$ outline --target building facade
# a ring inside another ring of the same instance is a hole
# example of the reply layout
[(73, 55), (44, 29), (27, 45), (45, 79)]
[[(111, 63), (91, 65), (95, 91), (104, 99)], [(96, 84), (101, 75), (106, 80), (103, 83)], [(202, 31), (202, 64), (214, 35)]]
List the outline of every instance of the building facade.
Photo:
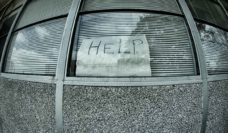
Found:
[(53, 132), (173, 132), (228, 132), (228, 2), (223, 0), (118, 0), (13, 0), (0, 3), (0, 117), (0, 133)]

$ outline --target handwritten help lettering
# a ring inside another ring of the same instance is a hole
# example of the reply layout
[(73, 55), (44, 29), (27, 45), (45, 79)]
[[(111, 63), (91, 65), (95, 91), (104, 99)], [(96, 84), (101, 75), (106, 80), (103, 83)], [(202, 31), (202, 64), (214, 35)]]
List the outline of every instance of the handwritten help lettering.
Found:
[(149, 47), (145, 35), (139, 36), (115, 36), (99, 37), (87, 39), (82, 40), (82, 42), (78, 51), (76, 65), (76, 75), (79, 76), (151, 76), (150, 64)]
[(115, 43), (111, 42), (108, 42), (108, 40), (91, 40), (91, 42), (88, 48), (88, 55), (92, 54), (96, 54), (96, 55), (102, 52), (104, 53), (102, 54), (132, 54), (136, 54), (137, 45), (138, 46), (143, 45), (143, 40), (139, 39), (134, 39), (123, 42), (123, 39), (119, 39), (119, 41)]

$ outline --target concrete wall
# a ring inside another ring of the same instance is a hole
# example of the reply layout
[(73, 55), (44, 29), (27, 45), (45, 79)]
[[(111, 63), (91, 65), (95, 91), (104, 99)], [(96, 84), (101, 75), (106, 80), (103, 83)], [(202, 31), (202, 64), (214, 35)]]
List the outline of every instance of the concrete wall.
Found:
[(4, 133), (21, 133), (50, 132), (54, 132), (55, 118), (55, 85), (52, 84), (36, 83), (24, 81), (10, 80), (11, 79), (0, 78), (0, 117), (1, 121), (0, 126)]
[[(150, 86), (146, 87), (100, 87), (78, 86), (64, 86), (63, 108), (64, 122), (64, 132), (116, 132), (200, 132), (202, 116), (201, 114), (202, 108), (201, 109), (202, 101), (201, 84), (186, 84), (184, 85)], [(47, 132), (54, 132), (55, 124), (55, 84), (38, 83), (1, 78), (0, 79), (0, 132), (8, 133)], [(226, 133), (228, 132), (228, 80), (220, 81), (209, 82), (209, 112), (207, 124), (207, 133), (221, 132)]]
[(228, 133), (228, 80), (224, 81), (209, 82), (209, 111), (208, 120), (207, 125), (208, 123), (207, 132), (210, 133), (216, 133), (214, 132), (223, 133)]
[(66, 133), (70, 132), (113, 132), (111, 133), (120, 132), (130, 132), (128, 133), (137, 132), (197, 132), (200, 130), (201, 116), (201, 93), (200, 84), (188, 84), (184, 85), (159, 86), (143, 87), (96, 87), (74, 86), (64, 86), (64, 102), (63, 106), (64, 110), (64, 129)]

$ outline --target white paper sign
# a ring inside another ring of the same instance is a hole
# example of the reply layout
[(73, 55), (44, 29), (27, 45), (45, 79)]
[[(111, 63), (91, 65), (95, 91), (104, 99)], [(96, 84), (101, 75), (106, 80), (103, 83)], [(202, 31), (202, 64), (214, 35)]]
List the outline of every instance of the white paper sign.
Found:
[(79, 76), (151, 76), (149, 47), (145, 35), (140, 36), (114, 36), (102, 37), (87, 39), (83, 40), (78, 52), (76, 64), (76, 75)]

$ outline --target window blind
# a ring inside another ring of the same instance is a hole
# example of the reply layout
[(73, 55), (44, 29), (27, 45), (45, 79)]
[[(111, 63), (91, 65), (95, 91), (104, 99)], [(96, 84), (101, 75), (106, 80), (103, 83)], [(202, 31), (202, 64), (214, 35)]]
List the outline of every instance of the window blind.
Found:
[[(117, 12), (119, 13), (98, 13), (86, 14), (81, 16), (78, 26), (78, 31), (75, 35), (75, 38), (72, 56), (72, 65), (76, 60), (76, 54), (80, 52), (80, 48), (82, 44), (85, 40), (103, 37), (115, 38), (123, 36), (145, 36), (149, 46), (150, 66), (151, 72), (151, 76), (174, 76), (195, 75), (195, 66), (193, 54), (191, 46), (192, 44), (185, 22), (183, 18), (178, 16), (142, 13)], [(129, 69), (125, 68), (124, 69), (128, 70), (132, 69), (129, 66)], [(100, 76), (91, 74), (90, 76)], [(84, 74), (89, 76), (88, 72)], [(138, 71), (142, 70), (139, 67)], [(110, 74), (105, 76), (111, 76)], [(101, 69), (101, 73), (103, 72)]]
[(199, 30), (201, 39), (206, 61), (208, 73), (211, 75), (216, 74), (228, 74), (228, 32), (222, 30), (206, 24), (197, 23), (197, 26)]
[(13, 34), (13, 35), (12, 39), (10, 43), (10, 46), (6, 60), (5, 68), (5, 72), (13, 73), (30, 74), (50, 75), (54, 75), (55, 73), (59, 52), (59, 48), (61, 43), (62, 36), (65, 24), (66, 18), (60, 18), (62, 19), (58, 19), (49, 21), (32, 26), (21, 30)]

